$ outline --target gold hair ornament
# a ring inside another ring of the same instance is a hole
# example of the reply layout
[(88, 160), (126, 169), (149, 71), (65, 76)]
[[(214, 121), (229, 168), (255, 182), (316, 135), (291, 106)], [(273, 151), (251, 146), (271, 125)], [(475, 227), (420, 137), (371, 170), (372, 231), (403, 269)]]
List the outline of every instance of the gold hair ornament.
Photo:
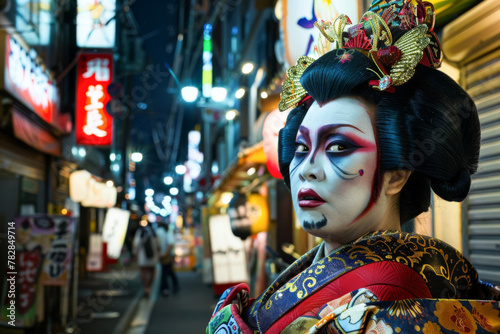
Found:
[[(349, 27), (348, 31), (344, 33), (344, 28), (353, 22), (346, 15), (341, 14), (332, 22), (319, 21), (314, 24), (320, 32), (317, 44), (314, 48), (316, 57), (320, 57), (331, 50), (331, 43), (336, 43), (337, 57), (342, 64), (351, 61), (354, 49), (366, 55), (374, 64), (378, 71), (367, 69), (377, 74), (379, 80), (370, 80), (369, 85), (378, 90), (394, 92), (393, 86), (403, 85), (413, 77), (416, 67), (419, 62), (427, 66), (435, 68), (440, 67), (442, 55), (439, 41), (434, 31), (435, 13), (432, 3), (416, 0), (416, 5), (412, 5), (412, 0), (374, 0), (369, 12), (365, 13), (358, 24)], [(279, 105), (280, 112), (299, 105), (304, 99), (307, 93), (300, 83), (300, 78), (308, 66), (314, 62), (314, 58), (303, 56), (298, 59), (296, 65), (291, 67), (287, 72), (287, 77), (284, 82)], [(398, 41), (394, 42), (389, 26), (398, 26), (404, 30), (408, 30)], [(340, 55), (339, 49), (347, 50)]]
[(303, 73), (307, 67), (315, 61), (313, 57), (303, 56), (297, 60), (297, 64), (293, 66), (287, 70), (287, 77), (284, 82), (282, 92), (280, 95), (281, 99), (278, 106), (280, 111), (284, 111), (291, 107), (296, 107), (302, 100), (307, 93), (300, 83), (300, 79)]

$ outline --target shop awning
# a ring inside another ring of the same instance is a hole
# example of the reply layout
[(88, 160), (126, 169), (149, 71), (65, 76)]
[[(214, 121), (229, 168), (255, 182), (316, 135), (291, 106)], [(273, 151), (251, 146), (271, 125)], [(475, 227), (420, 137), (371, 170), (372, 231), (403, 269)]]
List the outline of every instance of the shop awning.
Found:
[(224, 171), (221, 178), (214, 186), (210, 192), (211, 200), (210, 202), (216, 205), (220, 198), (222, 193), (238, 191), (245, 193), (250, 191), (264, 182), (272, 178), (267, 169), (266, 164), (266, 157), (264, 153), (263, 143), (261, 142), (253, 146), (245, 149), (238, 153), (237, 159)]

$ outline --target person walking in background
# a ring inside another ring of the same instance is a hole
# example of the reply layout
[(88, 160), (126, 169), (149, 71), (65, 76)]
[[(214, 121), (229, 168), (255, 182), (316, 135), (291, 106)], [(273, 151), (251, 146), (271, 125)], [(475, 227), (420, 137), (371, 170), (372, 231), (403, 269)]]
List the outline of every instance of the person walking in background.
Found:
[(177, 277), (173, 269), (174, 259), (173, 253), (175, 244), (172, 236), (168, 231), (169, 225), (163, 222), (159, 224), (157, 232), (160, 243), (160, 260), (162, 268), (161, 279), (161, 286), (160, 288), (162, 295), (167, 296), (169, 295), (169, 289), (168, 276), (172, 280), (173, 286), (173, 293), (177, 292), (179, 288), (178, 281)]
[(137, 259), (137, 263), (141, 271), (141, 276), (144, 288), (145, 297), (149, 297), (154, 276), (155, 265), (159, 262), (160, 248), (160, 244), (156, 235), (150, 224), (141, 227), (136, 231), (133, 242), (133, 252)]

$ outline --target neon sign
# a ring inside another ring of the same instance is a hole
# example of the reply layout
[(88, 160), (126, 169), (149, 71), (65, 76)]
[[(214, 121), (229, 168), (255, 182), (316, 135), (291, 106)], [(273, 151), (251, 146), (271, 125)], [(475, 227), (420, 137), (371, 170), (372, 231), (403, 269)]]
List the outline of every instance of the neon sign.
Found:
[(76, 140), (78, 145), (110, 145), (112, 138), (112, 118), (105, 110), (106, 105), (110, 99), (107, 89), (112, 80), (112, 54), (84, 54), (80, 56), (78, 64), (78, 72), (76, 116)]
[(44, 70), (39, 61), (35, 57), (31, 57), (27, 50), (10, 35), (6, 35), (5, 38), (5, 68), (4, 75), (5, 89), (18, 99), (26, 104), (45, 121), (58, 127), (57, 123), (59, 98), (55, 84)]

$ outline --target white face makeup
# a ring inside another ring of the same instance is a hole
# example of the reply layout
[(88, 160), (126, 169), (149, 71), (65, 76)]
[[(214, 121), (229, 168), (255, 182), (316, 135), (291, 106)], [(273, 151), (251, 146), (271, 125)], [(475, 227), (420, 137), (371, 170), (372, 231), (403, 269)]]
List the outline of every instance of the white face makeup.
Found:
[(290, 178), (292, 197), (295, 211), (302, 226), (308, 233), (320, 237), (335, 246), (348, 242), (372, 230), (377, 218), (380, 214), (379, 201), (375, 203), (371, 200), (377, 173), (377, 148), (375, 135), (369, 112), (369, 107), (355, 98), (340, 98), (321, 106), (314, 102), (307, 113), (299, 129), (296, 140), (296, 154), (290, 165)]

